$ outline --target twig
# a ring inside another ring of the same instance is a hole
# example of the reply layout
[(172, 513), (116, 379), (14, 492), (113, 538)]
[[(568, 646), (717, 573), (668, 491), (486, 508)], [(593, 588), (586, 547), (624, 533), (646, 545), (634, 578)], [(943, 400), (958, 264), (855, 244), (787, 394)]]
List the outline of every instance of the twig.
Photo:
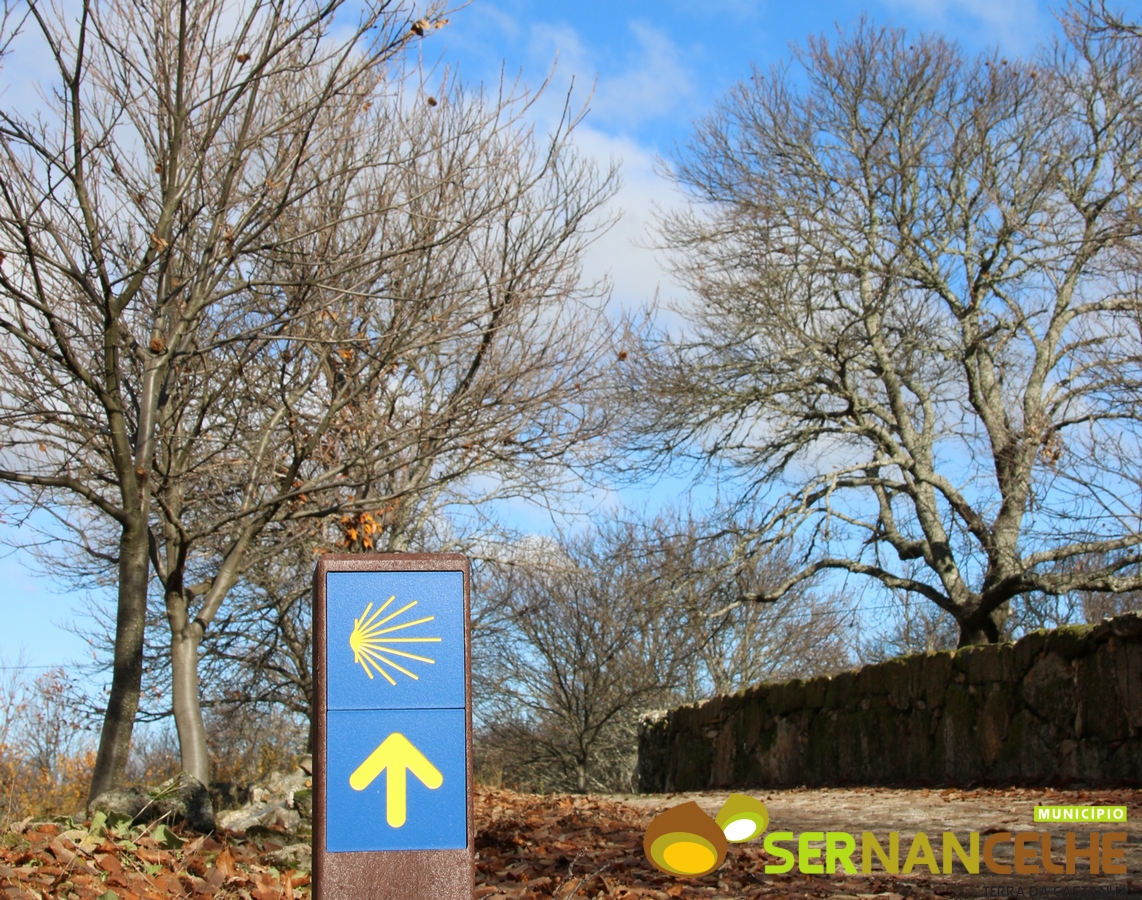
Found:
[[(565, 895), (561, 900), (570, 900), (577, 895), (582, 886), (596, 877), (600, 875), (612, 866), (614, 862), (609, 862), (589, 875), (582, 876), (579, 880), (570, 894)], [(573, 877), (573, 869), (575, 864), (583, 854), (580, 851), (568, 866), (568, 879)]]

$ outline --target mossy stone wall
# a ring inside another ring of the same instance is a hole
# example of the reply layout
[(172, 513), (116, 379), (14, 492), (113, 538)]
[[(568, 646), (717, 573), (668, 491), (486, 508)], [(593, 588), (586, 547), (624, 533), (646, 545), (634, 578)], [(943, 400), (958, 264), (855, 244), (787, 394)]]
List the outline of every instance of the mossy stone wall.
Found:
[(736, 786), (851, 785), (964, 785), (976, 783), (1062, 783), (1113, 784), (1142, 782), (1142, 615), (1132, 613), (1092, 626), (1078, 626), (1031, 633), (1020, 641), (905, 657), (830, 676), (760, 686), (646, 718), (639, 733), (638, 782), (644, 792), (698, 790)]

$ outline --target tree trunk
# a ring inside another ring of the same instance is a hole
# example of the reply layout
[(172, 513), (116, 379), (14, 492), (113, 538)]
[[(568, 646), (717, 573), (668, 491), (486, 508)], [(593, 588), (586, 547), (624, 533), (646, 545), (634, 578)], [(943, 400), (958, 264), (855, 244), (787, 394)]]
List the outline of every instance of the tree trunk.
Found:
[(173, 671), (173, 705), (179, 742), (182, 769), (193, 775), (204, 784), (209, 784), (210, 769), (205, 729), (199, 699), (197, 666), (202, 630), (197, 622), (189, 622), (179, 629), (172, 631), (171, 656)]
[(102, 793), (121, 785), (125, 777), (135, 717), (139, 706), (143, 665), (143, 650), (149, 566), (147, 529), (141, 523), (134, 527), (124, 528), (119, 542), (119, 579), (112, 683), (88, 799), (88, 803)]
[(577, 781), (577, 789), (579, 793), (587, 793), (587, 767), (585, 762), (581, 762), (576, 765)]
[(966, 618), (958, 620), (960, 632), (958, 646), (963, 647), (975, 644), (995, 643), (999, 641), (1003, 614), (997, 609), (988, 614), (981, 614), (977, 613)]

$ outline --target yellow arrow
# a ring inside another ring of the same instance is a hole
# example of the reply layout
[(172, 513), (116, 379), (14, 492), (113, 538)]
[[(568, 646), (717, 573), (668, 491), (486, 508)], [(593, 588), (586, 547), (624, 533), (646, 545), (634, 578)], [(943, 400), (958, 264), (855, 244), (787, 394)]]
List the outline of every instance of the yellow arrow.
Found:
[(386, 791), (386, 820), (391, 827), (399, 828), (406, 822), (407, 806), (406, 776), (409, 770), (427, 787), (434, 790), (443, 784), (443, 775), (402, 733), (394, 732), (387, 737), (350, 776), (349, 783), (354, 790), (361, 791), (368, 787), (387, 768)]

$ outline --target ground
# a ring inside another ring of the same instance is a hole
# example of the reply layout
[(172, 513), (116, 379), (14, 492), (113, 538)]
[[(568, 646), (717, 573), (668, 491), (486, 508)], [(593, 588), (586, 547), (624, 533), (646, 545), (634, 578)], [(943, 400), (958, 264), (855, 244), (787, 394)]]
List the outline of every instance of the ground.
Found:
[[(928, 833), (939, 857), (939, 835), (946, 830), (957, 832), (1035, 831), (1031, 813), (1036, 803), (1128, 805), (1129, 819), (1124, 829), (1128, 832), (1126, 876), (1088, 875), (1082, 862), (1076, 876), (931, 875), (923, 867), (909, 876), (765, 875), (766, 857), (759, 842), (732, 846), (725, 863), (715, 874), (697, 879), (674, 878), (649, 867), (641, 846), (646, 824), (662, 809), (693, 799), (712, 814), (725, 799), (726, 793), (623, 796), (543, 796), (480, 789), (475, 797), (478, 854), (475, 898), (632, 900), (636, 898), (726, 900), (741, 898), (905, 898), (1022, 896), (1026, 898), (1119, 897), (1142, 892), (1142, 790), (1073, 791), (1039, 790), (907, 790), (871, 788), (753, 791), (770, 809), (770, 830), (793, 831), (902, 832), (902, 855), (917, 831)], [(22, 822), (0, 836), (0, 896), (11, 898), (60, 898), (64, 900), (153, 900), (157, 898), (276, 900), (307, 898), (311, 888), (304, 862), (289, 863), (287, 834), (185, 836), (185, 844), (168, 831), (125, 829), (92, 835), (84, 825)]]

